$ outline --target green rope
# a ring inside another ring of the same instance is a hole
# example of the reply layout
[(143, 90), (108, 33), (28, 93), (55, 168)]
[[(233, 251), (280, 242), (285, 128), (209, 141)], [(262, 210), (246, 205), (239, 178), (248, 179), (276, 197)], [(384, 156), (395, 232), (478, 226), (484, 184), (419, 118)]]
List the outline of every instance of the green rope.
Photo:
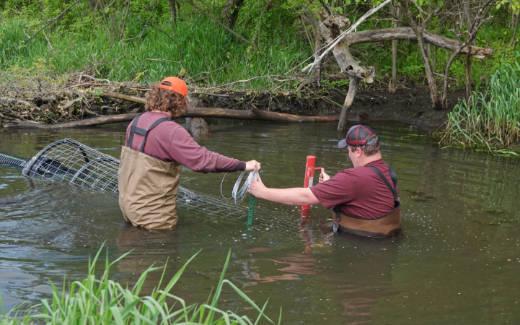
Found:
[(248, 198), (248, 206), (247, 223), (247, 227), (252, 226), (254, 218), (256, 205), (257, 201), (256, 197), (252, 196), (254, 195), (249, 195)]

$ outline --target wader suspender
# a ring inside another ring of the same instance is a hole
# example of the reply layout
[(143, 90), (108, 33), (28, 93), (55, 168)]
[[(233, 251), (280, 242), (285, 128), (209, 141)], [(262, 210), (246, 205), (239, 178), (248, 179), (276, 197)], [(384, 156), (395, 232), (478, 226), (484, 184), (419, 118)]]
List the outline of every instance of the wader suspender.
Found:
[(391, 191), (393, 195), (394, 199), (394, 208), (395, 208), (399, 207), (400, 203), (400, 199), (399, 198), (397, 192), (395, 188), (396, 184), (395, 174), (391, 168), (390, 171), (392, 182), (394, 186), (391, 186), (387, 179), (379, 169), (374, 166), (367, 166), (370, 168), (379, 176), (379, 178), (383, 180), (385, 184)]
[[(390, 168), (390, 173), (392, 181), (392, 182), (394, 186), (391, 186), (387, 179), (379, 169), (373, 166), (366, 166), (372, 169), (379, 177), (379, 178), (383, 180), (386, 186), (389, 188), (393, 195), (394, 199), (394, 208), (396, 208), (400, 206), (400, 201), (399, 197), (395, 188), (397, 181), (395, 172)], [(337, 212), (335, 209), (336, 217), (332, 224), (332, 229), (334, 233), (337, 233), (339, 229), (339, 224), (340, 218), (339, 209)]]
[(158, 119), (150, 125), (150, 127), (146, 129), (137, 127), (138, 122), (141, 115), (138, 115), (133, 121), (130, 128), (129, 137), (125, 145), (132, 149), (133, 139), (135, 134), (139, 135), (144, 137), (143, 141), (139, 149), (140, 152), (144, 152), (144, 148), (146, 143), (149, 132), (159, 125), (160, 123), (171, 120), (170, 118), (166, 117), (165, 117)]

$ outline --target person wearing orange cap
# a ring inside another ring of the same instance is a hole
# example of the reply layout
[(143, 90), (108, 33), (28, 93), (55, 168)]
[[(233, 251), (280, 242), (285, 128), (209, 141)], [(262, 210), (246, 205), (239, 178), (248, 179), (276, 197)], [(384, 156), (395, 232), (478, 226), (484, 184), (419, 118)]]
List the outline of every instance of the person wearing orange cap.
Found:
[(188, 87), (182, 79), (175, 77), (167, 77), (158, 84), (154, 85), (147, 94), (145, 108), (146, 112), (135, 117), (126, 129), (125, 144), (122, 149), (118, 174), (119, 203), (124, 219), (135, 226), (147, 229), (174, 229), (177, 223), (176, 199), (180, 175), (180, 165), (185, 166), (196, 172), (224, 172), (245, 170), (249, 171), (261, 169), (260, 163), (255, 160), (245, 162), (216, 153), (200, 146), (182, 126), (171, 119), (183, 115), (187, 109)]
[(348, 131), (345, 138), (338, 142), (338, 148), (347, 149), (349, 159), (353, 163), (353, 168), (347, 168), (331, 177), (322, 169), (319, 183), (309, 188), (289, 188), (283, 189), (269, 188), (264, 185), (259, 176), (252, 183), (249, 190), (255, 197), (275, 202), (291, 205), (311, 205), (320, 204), (334, 211), (333, 230), (345, 232), (368, 237), (387, 237), (392, 236), (400, 232), (400, 210), (396, 176), (388, 165), (383, 161), (378, 137), (372, 129), (364, 125), (359, 124), (351, 127)]

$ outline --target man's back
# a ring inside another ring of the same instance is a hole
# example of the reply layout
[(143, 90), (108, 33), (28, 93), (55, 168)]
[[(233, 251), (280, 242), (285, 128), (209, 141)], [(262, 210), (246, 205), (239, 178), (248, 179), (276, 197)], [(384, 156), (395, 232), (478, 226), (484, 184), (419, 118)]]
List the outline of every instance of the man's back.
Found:
[(390, 213), (394, 208), (394, 197), (392, 192), (376, 172), (370, 166), (374, 167), (381, 171), (389, 183), (393, 186), (393, 183), (391, 179), (389, 166), (382, 160), (376, 160), (365, 166), (354, 168), (349, 168), (339, 172), (328, 180), (312, 187), (311, 190), (325, 208), (336, 208), (338, 211), (351, 216), (366, 219), (376, 219)]

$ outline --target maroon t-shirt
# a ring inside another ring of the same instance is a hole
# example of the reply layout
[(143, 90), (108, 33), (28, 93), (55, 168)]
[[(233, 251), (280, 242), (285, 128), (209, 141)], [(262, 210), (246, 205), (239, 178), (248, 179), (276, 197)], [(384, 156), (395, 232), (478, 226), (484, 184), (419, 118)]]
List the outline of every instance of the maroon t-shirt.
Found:
[[(387, 187), (382, 179), (370, 167), (364, 166), (363, 167), (349, 168), (339, 172), (327, 181), (317, 184), (310, 189), (325, 208), (333, 208), (337, 207), (342, 212), (348, 215), (365, 219), (376, 219), (385, 215), (391, 211), (394, 207), (394, 198), (391, 190)], [(379, 169), (387, 179), (390, 185), (393, 185), (390, 174), (389, 166), (382, 160), (378, 160), (368, 164)]]
[[(245, 162), (225, 156), (209, 150), (199, 145), (183, 127), (174, 121), (164, 121), (149, 132), (146, 143), (144, 147), (144, 153), (158, 159), (165, 161), (174, 161), (189, 168), (194, 171), (201, 172), (218, 172), (244, 170), (246, 166)], [(137, 127), (147, 129), (157, 120), (168, 116), (166, 114), (158, 112), (146, 112), (141, 115), (138, 122)], [(133, 143), (129, 146), (135, 150), (139, 149), (145, 137), (134, 133)], [(130, 123), (126, 131), (125, 144), (126, 144), (132, 123)]]

